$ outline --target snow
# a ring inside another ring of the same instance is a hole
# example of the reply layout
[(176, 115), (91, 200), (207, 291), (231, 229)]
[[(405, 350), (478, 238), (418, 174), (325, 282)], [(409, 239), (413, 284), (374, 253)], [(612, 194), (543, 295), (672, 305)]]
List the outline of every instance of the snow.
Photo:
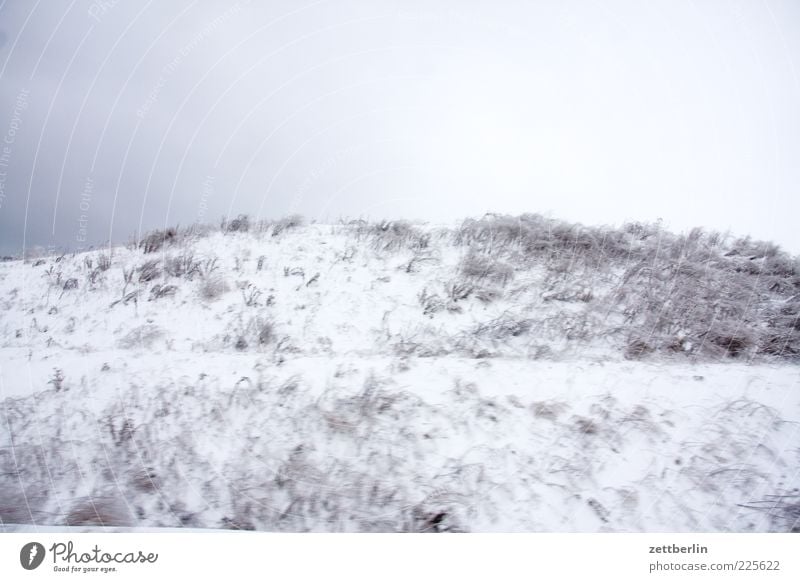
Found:
[[(800, 367), (766, 360), (711, 362), (688, 358), (629, 361), (600, 333), (576, 340), (564, 339), (564, 322), (579, 311), (572, 303), (527, 297), (525, 289), (540, 280), (536, 268), (515, 273), (515, 284), (494, 301), (448, 301), (445, 289), (465, 251), (432, 229), (432, 250), (409, 268), (412, 251), (378, 252), (342, 227), (310, 225), (280, 234), (215, 233), (147, 254), (136, 248), (113, 248), (111, 268), (91, 276), (103, 251), (48, 258), (41, 264), (17, 261), (0, 265), (0, 519), (5, 529), (28, 531), (31, 527), (206, 528), (313, 531), (786, 531), (787, 523), (773, 512), (754, 509), (771, 496), (799, 495)], [(164, 260), (188, 250), (200, 262), (217, 257), (216, 268), (204, 278), (220, 277), (229, 289), (212, 299), (202, 297), (203, 276), (167, 276), (125, 286), (122, 273), (152, 259)], [(530, 330), (520, 334), (475, 336), (474, 329), (533, 314)], [(419, 298), (423, 288), (443, 301), (431, 314), (424, 314)], [(614, 282), (599, 272), (584, 282), (596, 293)], [(154, 283), (176, 285), (175, 295), (152, 299)], [(595, 325), (614, 325), (617, 313), (600, 313)], [(138, 301), (119, 302), (124, 290), (140, 290)], [(267, 322), (272, 327), (267, 342), (258, 339)], [(63, 289), (69, 278), (77, 279), (77, 289)]]

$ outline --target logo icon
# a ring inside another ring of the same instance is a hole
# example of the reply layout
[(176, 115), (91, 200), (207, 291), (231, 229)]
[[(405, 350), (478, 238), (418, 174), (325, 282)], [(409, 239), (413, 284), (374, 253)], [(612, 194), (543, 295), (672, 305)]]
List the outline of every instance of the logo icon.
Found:
[(30, 542), (23, 546), (20, 552), (20, 562), (23, 568), (27, 570), (33, 570), (40, 566), (45, 557), (45, 549), (43, 545), (37, 542)]

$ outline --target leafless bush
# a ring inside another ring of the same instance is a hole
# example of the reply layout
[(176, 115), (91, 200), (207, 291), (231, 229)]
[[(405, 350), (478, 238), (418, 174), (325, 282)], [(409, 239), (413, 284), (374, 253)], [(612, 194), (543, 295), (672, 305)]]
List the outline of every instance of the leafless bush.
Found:
[(118, 342), (119, 347), (125, 349), (139, 348), (150, 349), (157, 340), (163, 337), (164, 333), (162, 329), (153, 324), (143, 324), (131, 330), (122, 338)]
[(124, 305), (128, 305), (131, 301), (138, 305), (139, 290), (134, 290), (128, 293), (122, 292), (124, 293), (120, 299), (113, 301), (110, 305), (111, 308), (121, 303)]
[(52, 384), (57, 393), (63, 389), (65, 377), (62, 369), (54, 368), (53, 375), (47, 384)]
[(63, 283), (61, 296), (68, 291), (77, 289), (79, 285), (77, 278), (69, 278)]
[(466, 245), (477, 244), (485, 248), (491, 247), (515, 245), (526, 239), (531, 237), (530, 228), (522, 219), (508, 216), (489, 215), (479, 220), (471, 219), (466, 219), (454, 237), (457, 244)]
[(468, 299), (475, 290), (474, 285), (456, 280), (455, 280), (445, 284), (445, 289), (448, 299), (454, 303)]
[(403, 269), (407, 273), (417, 273), (421, 264), (436, 262), (438, 257), (433, 256), (427, 248), (422, 250), (417, 250), (412, 258), (408, 262)]
[(149, 301), (156, 300), (165, 297), (174, 296), (178, 290), (177, 286), (173, 285), (168, 285), (156, 284), (151, 288)]
[(201, 265), (200, 261), (195, 259), (194, 255), (190, 250), (186, 250), (179, 255), (167, 257), (164, 264), (164, 269), (170, 276), (178, 278), (184, 277), (191, 280), (195, 274), (199, 274)]
[(139, 275), (138, 279), (140, 283), (149, 282), (161, 276), (160, 263), (159, 259), (153, 259), (147, 261), (138, 267), (137, 272), (138, 270)]
[(213, 274), (220, 268), (217, 264), (218, 258), (216, 257), (210, 257), (201, 262), (198, 267), (198, 272), (201, 277), (205, 279), (209, 278)]
[(644, 357), (653, 352), (654, 348), (646, 340), (635, 338), (630, 340), (625, 347), (624, 355), (626, 359), (636, 360)]
[(294, 214), (275, 221), (271, 223), (272, 232), (272, 236), (278, 236), (289, 230), (303, 225), (304, 221), (302, 215)]
[(584, 435), (595, 435), (600, 432), (600, 428), (597, 423), (593, 420), (585, 417), (576, 416), (573, 420), (575, 429), (580, 433)]
[(490, 303), (497, 300), (502, 296), (502, 292), (500, 289), (491, 287), (481, 287), (474, 290), (474, 297), (483, 303)]
[(292, 267), (284, 266), (283, 272), (285, 277), (294, 276), (298, 276), (305, 280), (305, 272), (303, 268), (299, 267)]
[(744, 355), (754, 344), (753, 340), (747, 330), (727, 330), (712, 330), (705, 334), (704, 338), (707, 344), (721, 351), (722, 355), (736, 358)]
[(258, 300), (262, 293), (256, 286), (249, 282), (245, 287), (241, 289), (242, 295), (246, 306), (258, 306)]
[(265, 345), (273, 342), (276, 338), (275, 331), (275, 324), (270, 320), (256, 318), (255, 326), (257, 333), (258, 343), (261, 345)]
[(451, 508), (438, 507), (433, 509), (423, 504), (412, 507), (410, 518), (410, 522), (408, 527), (404, 531), (412, 533), (463, 533), (469, 531), (461, 522)]
[(462, 275), (466, 278), (473, 281), (487, 282), (504, 286), (514, 277), (514, 269), (509, 265), (493, 257), (471, 249), (462, 259), (459, 268)]
[(248, 349), (251, 344), (259, 346), (264, 346), (276, 343), (278, 339), (276, 331), (276, 326), (274, 322), (271, 318), (262, 316), (253, 316), (248, 319), (246, 323), (242, 323), (241, 318), (234, 334), (235, 338), (234, 347), (239, 351), (244, 351)]
[(97, 268), (100, 272), (104, 272), (110, 269), (112, 262), (112, 258), (110, 253), (101, 253), (97, 255)]
[(248, 232), (250, 229), (250, 220), (248, 216), (241, 213), (238, 217), (232, 220), (226, 224), (225, 230), (228, 232)]
[(133, 519), (124, 503), (115, 497), (102, 497), (87, 497), (76, 502), (65, 517), (65, 525), (72, 526), (133, 526)]
[(55, 266), (51, 265), (48, 269), (43, 272), (42, 277), (47, 280), (49, 287), (63, 288), (62, 277), (62, 273), (60, 269), (56, 271)]
[(35, 523), (37, 515), (33, 515), (39, 507), (34, 501), (30, 493), (21, 493), (12, 492), (12, 487), (0, 487), (0, 526), (7, 524), (22, 524)]
[(580, 302), (586, 303), (591, 301), (595, 297), (592, 291), (585, 283), (578, 281), (570, 285), (553, 290), (544, 292), (541, 297), (545, 301)]
[(166, 244), (171, 244), (177, 240), (177, 232), (176, 228), (168, 228), (164, 230), (155, 230), (149, 233), (143, 238), (139, 244), (139, 246), (143, 251), (146, 254), (155, 252), (159, 250)]
[(404, 249), (419, 251), (428, 248), (430, 243), (430, 235), (424, 232), (407, 221), (400, 220), (396, 221), (385, 220), (376, 224), (361, 223), (356, 228), (356, 233), (359, 239), (363, 238), (369, 241), (373, 248), (379, 251), (388, 252)]
[(530, 409), (532, 414), (536, 417), (554, 421), (569, 408), (566, 403), (557, 401), (550, 400), (548, 401), (538, 401), (532, 403)]
[(796, 489), (790, 493), (783, 493), (770, 495), (766, 495), (762, 500), (739, 504), (739, 507), (760, 511), (767, 514), (779, 531), (783, 531), (787, 533), (800, 533), (800, 494)]
[(423, 314), (430, 317), (437, 313), (445, 308), (445, 303), (439, 295), (435, 294), (429, 294), (426, 287), (418, 295), (418, 302), (423, 308)]
[(505, 340), (509, 338), (521, 336), (527, 333), (532, 327), (533, 321), (529, 319), (512, 315), (504, 315), (492, 320), (478, 324), (474, 329), (473, 334), (479, 337), (487, 337), (496, 340)]
[(230, 289), (227, 283), (221, 276), (214, 274), (201, 278), (199, 290), (202, 298), (209, 301), (213, 301), (218, 299)]
[(517, 217), (501, 215), (488, 215), (478, 220), (470, 219), (465, 221), (455, 235), (456, 244), (475, 247), (494, 256), (519, 252), (525, 260), (540, 259), (547, 261), (569, 256), (572, 261), (592, 262), (602, 257), (606, 260), (613, 259), (630, 258), (631, 254), (637, 252), (638, 246), (630, 244), (631, 235), (623, 231), (615, 231), (599, 227), (586, 227), (548, 218), (534, 214), (524, 214)]
[(783, 302), (778, 306), (773, 306), (765, 311), (766, 326), (762, 328), (758, 342), (758, 353), (770, 356), (791, 359), (800, 358), (800, 295), (789, 301)]
[(131, 473), (131, 483), (134, 488), (145, 493), (153, 493), (158, 491), (159, 489), (160, 480), (155, 470), (151, 467), (143, 467)]

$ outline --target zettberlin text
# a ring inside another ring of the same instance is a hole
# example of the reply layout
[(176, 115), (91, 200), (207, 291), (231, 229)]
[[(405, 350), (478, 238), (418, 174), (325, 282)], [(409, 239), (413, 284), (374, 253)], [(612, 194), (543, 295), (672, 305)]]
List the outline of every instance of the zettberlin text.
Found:
[(695, 544), (690, 545), (692, 546), (680, 546), (673, 544), (672, 545), (654, 546), (649, 546), (649, 553), (659, 553), (657, 554), (665, 553), (669, 554), (684, 553), (702, 553), (700, 554), (708, 553), (708, 547)]

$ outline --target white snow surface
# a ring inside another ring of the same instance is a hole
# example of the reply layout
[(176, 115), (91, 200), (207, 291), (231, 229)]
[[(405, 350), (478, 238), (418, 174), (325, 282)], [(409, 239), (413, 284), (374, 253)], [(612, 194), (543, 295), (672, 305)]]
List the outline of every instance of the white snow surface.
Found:
[[(572, 306), (524, 299), (513, 290), (536, 280), (536, 270), (515, 273), (515, 284), (494, 301), (467, 299), (424, 314), (420, 293), (443, 295), (464, 251), (433, 236), (435, 251), (409, 267), (412, 252), (380, 253), (336, 226), (309, 225), (276, 236), (219, 232), (147, 254), (136, 248), (112, 248), (110, 269), (97, 271), (98, 258), (109, 250), (0, 264), (0, 525), (7, 531), (66, 526), (89, 528), (216, 528), (279, 531), (419, 531), (518, 532), (787, 531), (796, 526), (789, 502), (800, 494), (800, 367), (783, 363), (665, 359), (625, 360), (607, 339), (564, 340), (554, 315), (568, 313)], [(138, 267), (149, 260), (165, 261), (187, 251), (204, 264), (205, 273), (140, 281)], [(537, 324), (525, 334), (474, 339), (476, 326), (535, 312)], [(217, 280), (224, 286), (218, 297), (203, 296), (202, 286)], [(153, 285), (175, 285), (174, 293), (155, 298)], [(123, 270), (133, 270), (133, 280), (125, 287)], [(595, 288), (609, 283), (597, 277)]]

